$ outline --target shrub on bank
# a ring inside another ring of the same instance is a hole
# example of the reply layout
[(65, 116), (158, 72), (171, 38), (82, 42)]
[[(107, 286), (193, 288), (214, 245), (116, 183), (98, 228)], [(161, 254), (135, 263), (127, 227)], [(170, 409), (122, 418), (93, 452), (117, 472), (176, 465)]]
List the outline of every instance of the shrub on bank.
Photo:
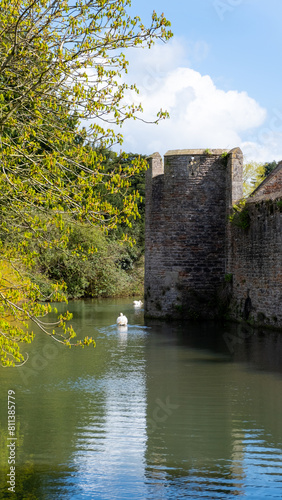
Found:
[[(55, 247), (49, 248), (40, 248), (33, 274), (33, 278), (40, 287), (43, 293), (48, 295), (49, 283), (54, 282), (65, 283), (68, 298), (125, 296), (142, 293), (143, 281), (143, 266), (142, 261), (138, 263), (139, 257), (138, 251), (126, 243), (121, 243), (107, 237), (99, 228), (86, 226), (78, 223), (68, 223), (63, 230), (69, 232), (66, 248)], [(58, 231), (55, 227), (51, 231)], [(52, 238), (57, 238), (53, 233)]]

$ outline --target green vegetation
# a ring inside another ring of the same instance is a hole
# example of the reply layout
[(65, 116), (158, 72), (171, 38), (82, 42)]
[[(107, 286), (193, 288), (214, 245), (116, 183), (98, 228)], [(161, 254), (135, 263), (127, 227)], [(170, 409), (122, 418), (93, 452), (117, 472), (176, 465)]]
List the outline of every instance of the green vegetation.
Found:
[[(80, 223), (66, 222), (63, 230), (68, 233), (68, 242), (64, 248), (48, 247), (44, 250), (38, 246), (37, 241), (31, 242), (28, 251), (33, 252), (37, 255), (35, 263), (31, 271), (31, 278), (38, 286), (43, 296), (48, 297), (52, 294), (52, 283), (59, 283), (64, 287), (66, 298), (104, 297), (143, 294), (143, 269), (142, 260), (143, 252), (140, 246), (122, 243), (118, 240), (109, 237), (99, 228)], [(52, 227), (50, 236), (52, 240), (60, 238), (59, 230)]]
[[(48, 297), (42, 295), (44, 286), (39, 285), (39, 272), (44, 271), (52, 282), (62, 269), (71, 295), (110, 293), (116, 270), (123, 270), (117, 258), (116, 240), (122, 233), (125, 241), (135, 238), (132, 221), (137, 218), (140, 195), (130, 182), (147, 167), (144, 159), (135, 157), (129, 164), (123, 154), (109, 166), (106, 150), (116, 143), (122, 143), (122, 136), (111, 129), (111, 124), (121, 125), (126, 119), (138, 118), (143, 109), (140, 105), (124, 103), (124, 94), (129, 89), (138, 92), (135, 85), (128, 86), (121, 81), (122, 72), (127, 72), (128, 63), (123, 52), (128, 47), (151, 46), (156, 39), (167, 40), (172, 36), (167, 19), (153, 12), (150, 26), (145, 27), (139, 17), (130, 18), (126, 11), (131, 0), (76, 0), (70, 3), (65, 0), (0, 0), (0, 160), (1, 164), (0, 179), (0, 358), (4, 367), (25, 361), (20, 350), (20, 342), (30, 342), (34, 335), (28, 330), (31, 319), (44, 333), (67, 345), (88, 345), (95, 342), (91, 339), (74, 342), (75, 332), (66, 322), (71, 316), (59, 317), (57, 323), (52, 325), (42, 319), (52, 308), (45, 300), (65, 300), (66, 285), (62, 282), (48, 284)], [(103, 285), (95, 287), (95, 278), (101, 270), (102, 259), (106, 266), (114, 262), (112, 273), (105, 271), (101, 279)], [(93, 273), (86, 271), (88, 259), (94, 265)], [(157, 115), (156, 122), (168, 115), (161, 110)], [(104, 238), (107, 232), (111, 240), (107, 243)], [(127, 236), (124, 228), (130, 229)], [(120, 258), (125, 258), (123, 249)], [(73, 276), (79, 271), (76, 281)]]
[(243, 175), (243, 188), (245, 197), (249, 196), (261, 183), (265, 178), (268, 174), (269, 175), (277, 166), (276, 160), (272, 162), (266, 163), (251, 162), (244, 164)]
[(221, 162), (225, 168), (227, 167), (228, 163), (229, 153), (227, 152), (225, 152), (221, 154)]
[(233, 212), (229, 217), (229, 221), (236, 226), (242, 228), (242, 229), (246, 229), (249, 227), (250, 223), (250, 219), (248, 210), (246, 206), (246, 200), (244, 199), (233, 205)]
[(110, 174), (120, 169), (123, 173), (135, 162), (145, 162), (145, 167), (134, 172), (127, 187), (111, 194), (106, 194), (107, 198), (116, 209), (121, 211), (124, 196), (138, 196), (136, 202), (138, 211), (129, 223), (122, 222), (114, 228), (109, 228), (106, 233), (96, 226), (90, 226), (84, 223), (64, 220), (62, 232), (58, 227), (52, 227), (49, 232), (49, 238), (53, 241), (60, 241), (64, 234), (68, 234), (68, 239), (64, 248), (54, 247), (41, 249), (36, 239), (30, 246), (29, 251), (34, 252), (38, 255), (33, 271), (33, 279), (39, 286), (42, 293), (46, 296), (50, 296), (49, 282), (57, 282), (65, 285), (65, 293), (67, 298), (120, 296), (129, 295), (143, 295), (145, 203), (145, 169), (147, 165), (144, 158), (132, 153), (119, 156), (111, 150), (99, 151), (103, 156), (103, 164), (104, 172)]
[(265, 170), (265, 176), (269, 175), (277, 166), (279, 164), (275, 161), (271, 161), (273, 162), (266, 163), (264, 164)]
[(266, 163), (249, 162), (251, 163), (244, 164), (243, 173), (243, 184), (244, 198), (232, 207), (233, 211), (229, 217), (229, 221), (233, 224), (243, 229), (247, 229), (250, 224), (250, 220), (248, 210), (246, 206), (246, 200), (252, 193), (263, 181), (277, 166), (276, 160), (272, 162)]
[(264, 179), (266, 175), (265, 170), (265, 165), (261, 163), (255, 162), (251, 162), (244, 164), (243, 173), (243, 189), (245, 197), (249, 196)]

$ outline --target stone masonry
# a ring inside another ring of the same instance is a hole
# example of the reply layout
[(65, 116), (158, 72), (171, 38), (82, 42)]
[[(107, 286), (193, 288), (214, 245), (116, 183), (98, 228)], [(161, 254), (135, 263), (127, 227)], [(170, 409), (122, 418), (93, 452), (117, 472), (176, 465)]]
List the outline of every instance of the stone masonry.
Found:
[(154, 317), (215, 318), (227, 310), (228, 303), (230, 317), (237, 320), (244, 319), (282, 328), (282, 164), (266, 179), (247, 202), (246, 207), (248, 222), (248, 228), (238, 227), (227, 221), (232, 211), (232, 206), (242, 198), (243, 155), (239, 147), (232, 150), (184, 150), (168, 151), (164, 157), (164, 166), (161, 157), (157, 152), (150, 157), (150, 166), (146, 174), (145, 287), (145, 314)]
[(239, 320), (243, 318), (252, 322), (257, 325), (269, 326), (282, 328), (282, 162), (277, 167), (262, 183), (253, 193), (246, 203), (246, 213), (249, 219), (247, 228), (233, 226), (230, 233), (227, 268), (227, 272), (232, 274), (232, 298), (230, 306), (230, 317)]
[(145, 280), (145, 314), (155, 317), (199, 317), (214, 317), (216, 313), (215, 305), (217, 292), (224, 279), (226, 263), (226, 223), (228, 211), (231, 205), (242, 197), (242, 171), (243, 159), (241, 149), (229, 150), (186, 150), (168, 151), (164, 158), (164, 166), (158, 152), (151, 156), (146, 179)]

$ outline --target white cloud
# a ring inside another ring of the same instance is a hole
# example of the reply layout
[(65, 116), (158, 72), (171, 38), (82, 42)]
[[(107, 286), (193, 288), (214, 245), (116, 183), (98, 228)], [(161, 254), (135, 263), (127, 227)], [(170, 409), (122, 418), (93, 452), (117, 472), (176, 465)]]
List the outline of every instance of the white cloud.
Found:
[[(179, 39), (165, 45), (157, 45), (150, 50), (136, 51), (129, 67), (130, 82), (135, 81), (140, 90), (140, 95), (128, 94), (127, 101), (142, 102), (144, 112), (142, 118), (148, 121), (153, 120), (160, 108), (165, 109), (170, 113), (170, 119), (161, 122), (157, 125), (147, 124), (137, 121), (126, 122), (121, 130), (124, 137), (123, 150), (148, 154), (158, 150), (163, 155), (168, 149), (205, 148), (231, 148), (239, 146), (248, 157), (257, 161), (266, 161), (282, 155), (282, 130), (274, 130), (270, 127), (264, 137), (259, 131), (267, 119), (267, 111), (245, 92), (241, 92), (234, 90), (225, 91), (217, 87), (210, 76), (201, 74), (189, 67), (191, 61), (196, 57), (191, 49), (183, 67), (183, 61), (186, 56), (185, 47)], [(208, 53), (208, 47), (201, 41), (203, 57)], [(199, 44), (194, 44), (194, 48), (199, 48)]]
[(245, 161), (254, 161), (262, 163), (270, 162), (274, 160), (278, 161), (278, 162), (282, 160), (282, 133), (271, 133), (269, 140), (263, 141), (260, 143), (252, 141), (246, 141), (241, 144), (241, 148), (244, 153)]
[(267, 121), (251, 136), (246, 141), (242, 143), (242, 149), (243, 149), (247, 160), (250, 159), (260, 162), (265, 162), (274, 160), (278, 161), (282, 161), (282, 111), (278, 108), (273, 108), (268, 114)]

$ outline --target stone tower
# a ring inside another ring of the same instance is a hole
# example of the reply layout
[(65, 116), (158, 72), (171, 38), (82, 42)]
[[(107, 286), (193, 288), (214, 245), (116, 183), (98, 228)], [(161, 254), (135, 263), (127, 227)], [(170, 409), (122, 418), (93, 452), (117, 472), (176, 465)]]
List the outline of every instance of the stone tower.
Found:
[(211, 318), (216, 316), (216, 298), (218, 290), (224, 281), (226, 270), (227, 242), (227, 219), (231, 206), (242, 197), (242, 182), (243, 156), (240, 148), (230, 150), (182, 150), (168, 151), (164, 157), (164, 166), (160, 154), (155, 153), (149, 158), (150, 166), (146, 174), (146, 218), (145, 241), (145, 312), (148, 317), (202, 317)]

